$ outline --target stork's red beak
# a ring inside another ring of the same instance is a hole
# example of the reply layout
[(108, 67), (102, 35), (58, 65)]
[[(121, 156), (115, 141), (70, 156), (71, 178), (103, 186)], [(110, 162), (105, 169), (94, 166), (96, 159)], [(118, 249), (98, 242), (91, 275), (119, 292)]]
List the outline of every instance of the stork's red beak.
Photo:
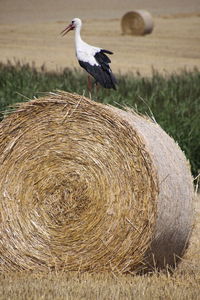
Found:
[(60, 34), (63, 36), (65, 36), (69, 31), (74, 29), (74, 26), (71, 24), (67, 26)]

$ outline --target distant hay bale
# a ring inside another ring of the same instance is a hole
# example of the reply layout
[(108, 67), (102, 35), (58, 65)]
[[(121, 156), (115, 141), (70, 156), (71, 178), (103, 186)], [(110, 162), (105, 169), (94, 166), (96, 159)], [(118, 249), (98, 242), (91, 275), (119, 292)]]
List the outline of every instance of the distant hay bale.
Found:
[(19, 270), (36, 270), (46, 271), (54, 269), (61, 270), (100, 272), (101, 271), (123, 272), (136, 271), (155, 266), (161, 269), (167, 265), (174, 266), (178, 258), (183, 255), (191, 229), (193, 188), (191, 175), (184, 155), (175, 142), (155, 123), (130, 111), (125, 111), (98, 103), (81, 96), (63, 92), (49, 94), (45, 97), (20, 105), (17, 111), (11, 114), (0, 123), (0, 271)]
[(128, 12), (122, 17), (121, 23), (122, 31), (123, 34), (128, 35), (140, 35), (138, 36), (149, 34), (152, 32), (153, 28), (153, 20), (151, 15), (148, 11), (142, 10), (136, 10)]

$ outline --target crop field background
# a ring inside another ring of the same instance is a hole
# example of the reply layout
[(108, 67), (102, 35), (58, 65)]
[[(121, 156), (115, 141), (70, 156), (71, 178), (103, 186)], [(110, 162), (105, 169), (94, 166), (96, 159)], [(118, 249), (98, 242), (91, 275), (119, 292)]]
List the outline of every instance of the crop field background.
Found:
[[(200, 196), (197, 192), (200, 179), (198, 175), (200, 171), (200, 41), (199, 33), (200, 23), (200, 0), (171, 0), (167, 1), (149, 0), (134, 0), (134, 8), (132, 0), (119, 1), (67, 0), (48, 1), (30, 0), (1, 0), (0, 8), (0, 121), (15, 109), (15, 103), (27, 101), (57, 90), (62, 90), (90, 97), (95, 101), (111, 104), (120, 108), (127, 106), (133, 108), (139, 113), (146, 114), (157, 121), (165, 131), (177, 141), (190, 163), (194, 181), (195, 192), (194, 207), (194, 223), (188, 250), (173, 273), (171, 270), (142, 275), (135, 274), (105, 273), (94, 274), (86, 273), (57, 271), (55, 265), (55, 271), (47, 274), (35, 272), (26, 272), (0, 273), (0, 299), (54, 299), (58, 300), (63, 299), (135, 299), (200, 299)], [(73, 17), (80, 17), (84, 23), (82, 34), (84, 40), (93, 45), (105, 48), (114, 52), (111, 66), (118, 80), (118, 87), (117, 91), (100, 88), (89, 94), (87, 88), (87, 74), (81, 71), (77, 63), (74, 51), (74, 34), (69, 34), (63, 39), (59, 34)], [(134, 9), (146, 9), (153, 15), (154, 27), (152, 34), (145, 36), (125, 36), (121, 34), (120, 22), (123, 14)]]

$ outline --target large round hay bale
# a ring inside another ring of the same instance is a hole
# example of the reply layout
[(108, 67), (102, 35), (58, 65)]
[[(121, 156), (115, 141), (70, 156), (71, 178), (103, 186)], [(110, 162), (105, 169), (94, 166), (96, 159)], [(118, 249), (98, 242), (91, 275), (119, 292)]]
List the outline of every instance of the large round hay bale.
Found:
[(127, 12), (122, 18), (121, 23), (122, 33), (126, 35), (140, 35), (138, 36), (149, 34), (152, 32), (153, 28), (153, 20), (151, 15), (148, 11), (144, 10), (135, 10), (133, 11)]
[(2, 121), (0, 125), (0, 270), (43, 270), (60, 269), (96, 272), (105, 270), (115, 272), (128, 272), (151, 266), (161, 268), (167, 265), (174, 266), (178, 258), (183, 255), (191, 229), (193, 188), (191, 174), (184, 155), (176, 143), (155, 123), (130, 111), (126, 111), (94, 102), (84, 97), (64, 92), (59, 92), (27, 103), (21, 104), (17, 110)]

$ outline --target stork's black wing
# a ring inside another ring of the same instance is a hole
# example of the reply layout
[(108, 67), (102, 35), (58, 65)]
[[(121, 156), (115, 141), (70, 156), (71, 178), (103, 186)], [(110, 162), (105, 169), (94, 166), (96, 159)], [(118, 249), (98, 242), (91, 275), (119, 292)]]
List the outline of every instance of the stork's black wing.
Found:
[(111, 89), (110, 88), (116, 89), (116, 85), (117, 83), (115, 78), (110, 68), (109, 63), (111, 63), (111, 62), (110, 58), (104, 53), (110, 54), (114, 54), (112, 52), (104, 49), (99, 50), (101, 51), (96, 52), (94, 56), (98, 64), (99, 65), (91, 65), (87, 62), (79, 61), (79, 64), (90, 74), (96, 79), (96, 81), (100, 83), (103, 87)]
[(113, 74), (111, 69), (110, 68), (109, 63), (111, 63), (111, 61), (109, 57), (105, 54), (112, 54), (114, 53), (108, 50), (102, 49), (100, 51), (96, 53), (94, 57), (99, 64), (101, 68), (101, 79), (97, 81), (105, 87), (109, 88), (113, 88), (116, 89), (116, 87), (115, 85), (117, 84), (115, 76)]

